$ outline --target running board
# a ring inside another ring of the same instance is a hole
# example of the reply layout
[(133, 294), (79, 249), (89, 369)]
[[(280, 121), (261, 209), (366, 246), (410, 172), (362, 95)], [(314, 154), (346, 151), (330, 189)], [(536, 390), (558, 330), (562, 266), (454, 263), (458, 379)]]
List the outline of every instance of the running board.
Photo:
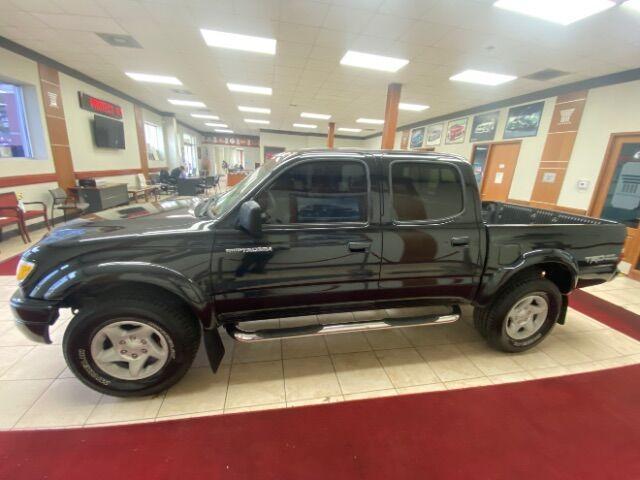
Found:
[(336, 324), (309, 325), (297, 327), (265, 329), (254, 331), (246, 331), (239, 328), (236, 324), (226, 326), (227, 331), (231, 337), (238, 341), (247, 343), (287, 338), (296, 338), (309, 336), (378, 330), (394, 328), (434, 325), (456, 322), (461, 316), (460, 306), (454, 305), (450, 314), (442, 315), (433, 315), (417, 317), (389, 318), (363, 322), (355, 322)]

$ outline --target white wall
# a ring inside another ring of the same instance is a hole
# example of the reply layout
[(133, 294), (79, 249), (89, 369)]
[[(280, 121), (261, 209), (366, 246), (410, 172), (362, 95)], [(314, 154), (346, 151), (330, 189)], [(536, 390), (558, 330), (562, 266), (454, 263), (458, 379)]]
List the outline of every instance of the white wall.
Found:
[(148, 164), (149, 168), (167, 168), (167, 157), (165, 149), (165, 143), (164, 139), (165, 135), (163, 123), (163, 117), (147, 109), (142, 108), (143, 122), (152, 124), (158, 127), (160, 134), (159, 148), (158, 155), (159, 161), (149, 159)]
[[(260, 159), (264, 158), (264, 146), (278, 147), (282, 147), (288, 150), (298, 150), (308, 148), (326, 148), (327, 142), (327, 138), (323, 137), (308, 135), (296, 135), (262, 132), (260, 134)], [(335, 138), (334, 145), (337, 148), (366, 148), (363, 140)]]

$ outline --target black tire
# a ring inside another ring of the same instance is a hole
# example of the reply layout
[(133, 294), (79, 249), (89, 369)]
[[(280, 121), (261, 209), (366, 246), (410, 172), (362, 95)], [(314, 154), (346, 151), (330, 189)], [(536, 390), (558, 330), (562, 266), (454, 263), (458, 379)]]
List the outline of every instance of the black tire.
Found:
[[(108, 299), (102, 299), (82, 307), (68, 325), (63, 340), (63, 351), (68, 366), (80, 380), (94, 390), (110, 395), (124, 397), (151, 395), (165, 390), (180, 380), (191, 366), (199, 346), (201, 333), (198, 321), (188, 309), (176, 302), (159, 297), (156, 293), (142, 291), (116, 295)], [(132, 380), (121, 379), (110, 375), (98, 366), (91, 353), (91, 341), (102, 328), (123, 318), (130, 319), (150, 326), (162, 334), (166, 342), (168, 357), (159, 371), (145, 378)]]
[[(474, 325), (491, 346), (495, 349), (507, 352), (519, 352), (527, 350), (533, 347), (543, 340), (551, 331), (555, 325), (562, 309), (562, 294), (554, 283), (542, 276), (541, 272), (533, 272), (512, 280), (512, 284), (506, 287), (489, 306), (483, 309), (477, 308), (474, 312)], [(507, 315), (516, 304), (524, 298), (531, 295), (537, 295), (547, 301), (547, 315), (540, 327), (527, 337), (514, 339), (507, 332)]]

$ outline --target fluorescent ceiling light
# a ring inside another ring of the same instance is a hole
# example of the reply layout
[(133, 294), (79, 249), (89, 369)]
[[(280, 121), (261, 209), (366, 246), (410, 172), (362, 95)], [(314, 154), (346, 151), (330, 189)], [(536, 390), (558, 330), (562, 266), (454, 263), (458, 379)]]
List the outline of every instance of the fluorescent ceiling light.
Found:
[(268, 108), (255, 107), (243, 106), (238, 106), (238, 110), (242, 112), (253, 113), (271, 114), (271, 110)]
[(640, 12), (640, 0), (628, 0), (622, 4), (625, 7), (627, 7), (635, 10), (639, 12)]
[(223, 123), (205, 123), (206, 126), (213, 127), (217, 127), (224, 128), (228, 127), (228, 125)]
[(197, 101), (186, 100), (174, 99), (168, 99), (169, 103), (170, 103), (177, 106), (185, 106), (201, 108), (206, 108), (206, 106), (203, 102)]
[(353, 133), (357, 133), (362, 131), (362, 129), (356, 128), (340, 127), (339, 129), (338, 127), (338, 131), (349, 132)]
[(317, 125), (313, 124), (294, 123), (293, 122), (293, 126), (298, 128), (302, 128), (313, 129), (317, 128)]
[(513, 80), (517, 78), (516, 76), (493, 73), (469, 69), (450, 77), (450, 80), (492, 86), (499, 85)]
[(255, 86), (238, 84), (232, 83), (227, 83), (227, 86), (230, 91), (234, 92), (251, 93), (265, 95), (272, 95), (272, 89), (268, 87)]
[(542, 19), (547, 21), (563, 25), (567, 25), (603, 11), (616, 5), (616, 2), (609, 0), (537, 0), (533, 1), (529, 0), (498, 0), (493, 5), (499, 8)]
[(247, 123), (260, 124), (267, 124), (271, 123), (267, 120), (259, 119), (245, 119), (243, 120)]
[(205, 119), (214, 120), (219, 120), (219, 117), (215, 115), (209, 114), (192, 113), (191, 116), (195, 118)]
[(213, 47), (217, 47), (238, 50), (262, 53), (274, 55), (276, 52), (276, 39), (238, 34), (205, 29), (200, 29), (201, 33), (207, 45)]
[(429, 105), (424, 105), (408, 103), (404, 103), (400, 102), (399, 104), (399, 108), (400, 110), (413, 111), (420, 112), (418, 111), (423, 111), (431, 107), (427, 106)]
[(322, 114), (306, 112), (302, 112), (300, 115), (301, 117), (306, 118), (318, 119), (327, 120), (331, 118), (331, 115), (327, 114)]
[(233, 133), (233, 130), (227, 129), (214, 129), (215, 132), (222, 133)]
[(339, 63), (342, 63), (340, 64), (358, 67), (389, 72), (395, 72), (408, 64), (409, 60), (383, 56), (359, 52), (348, 50)]
[(178, 78), (171, 76), (167, 76), (151, 74), (137, 73), (129, 72), (125, 72), (126, 75), (134, 80), (142, 82), (154, 83), (174, 85), (182, 85), (182, 82)]
[(356, 121), (357, 123), (372, 124), (379, 125), (384, 124), (384, 120), (380, 119), (360, 118), (359, 117)]

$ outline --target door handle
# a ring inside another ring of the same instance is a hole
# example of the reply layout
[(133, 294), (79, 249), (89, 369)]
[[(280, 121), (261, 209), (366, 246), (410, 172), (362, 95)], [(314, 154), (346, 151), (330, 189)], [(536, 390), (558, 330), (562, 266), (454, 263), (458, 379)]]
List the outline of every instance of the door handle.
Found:
[(451, 246), (465, 246), (469, 244), (469, 237), (467, 236), (462, 236), (458, 237), (452, 237), (451, 240)]
[(368, 242), (348, 242), (348, 247), (351, 252), (364, 252), (368, 250), (371, 244)]

